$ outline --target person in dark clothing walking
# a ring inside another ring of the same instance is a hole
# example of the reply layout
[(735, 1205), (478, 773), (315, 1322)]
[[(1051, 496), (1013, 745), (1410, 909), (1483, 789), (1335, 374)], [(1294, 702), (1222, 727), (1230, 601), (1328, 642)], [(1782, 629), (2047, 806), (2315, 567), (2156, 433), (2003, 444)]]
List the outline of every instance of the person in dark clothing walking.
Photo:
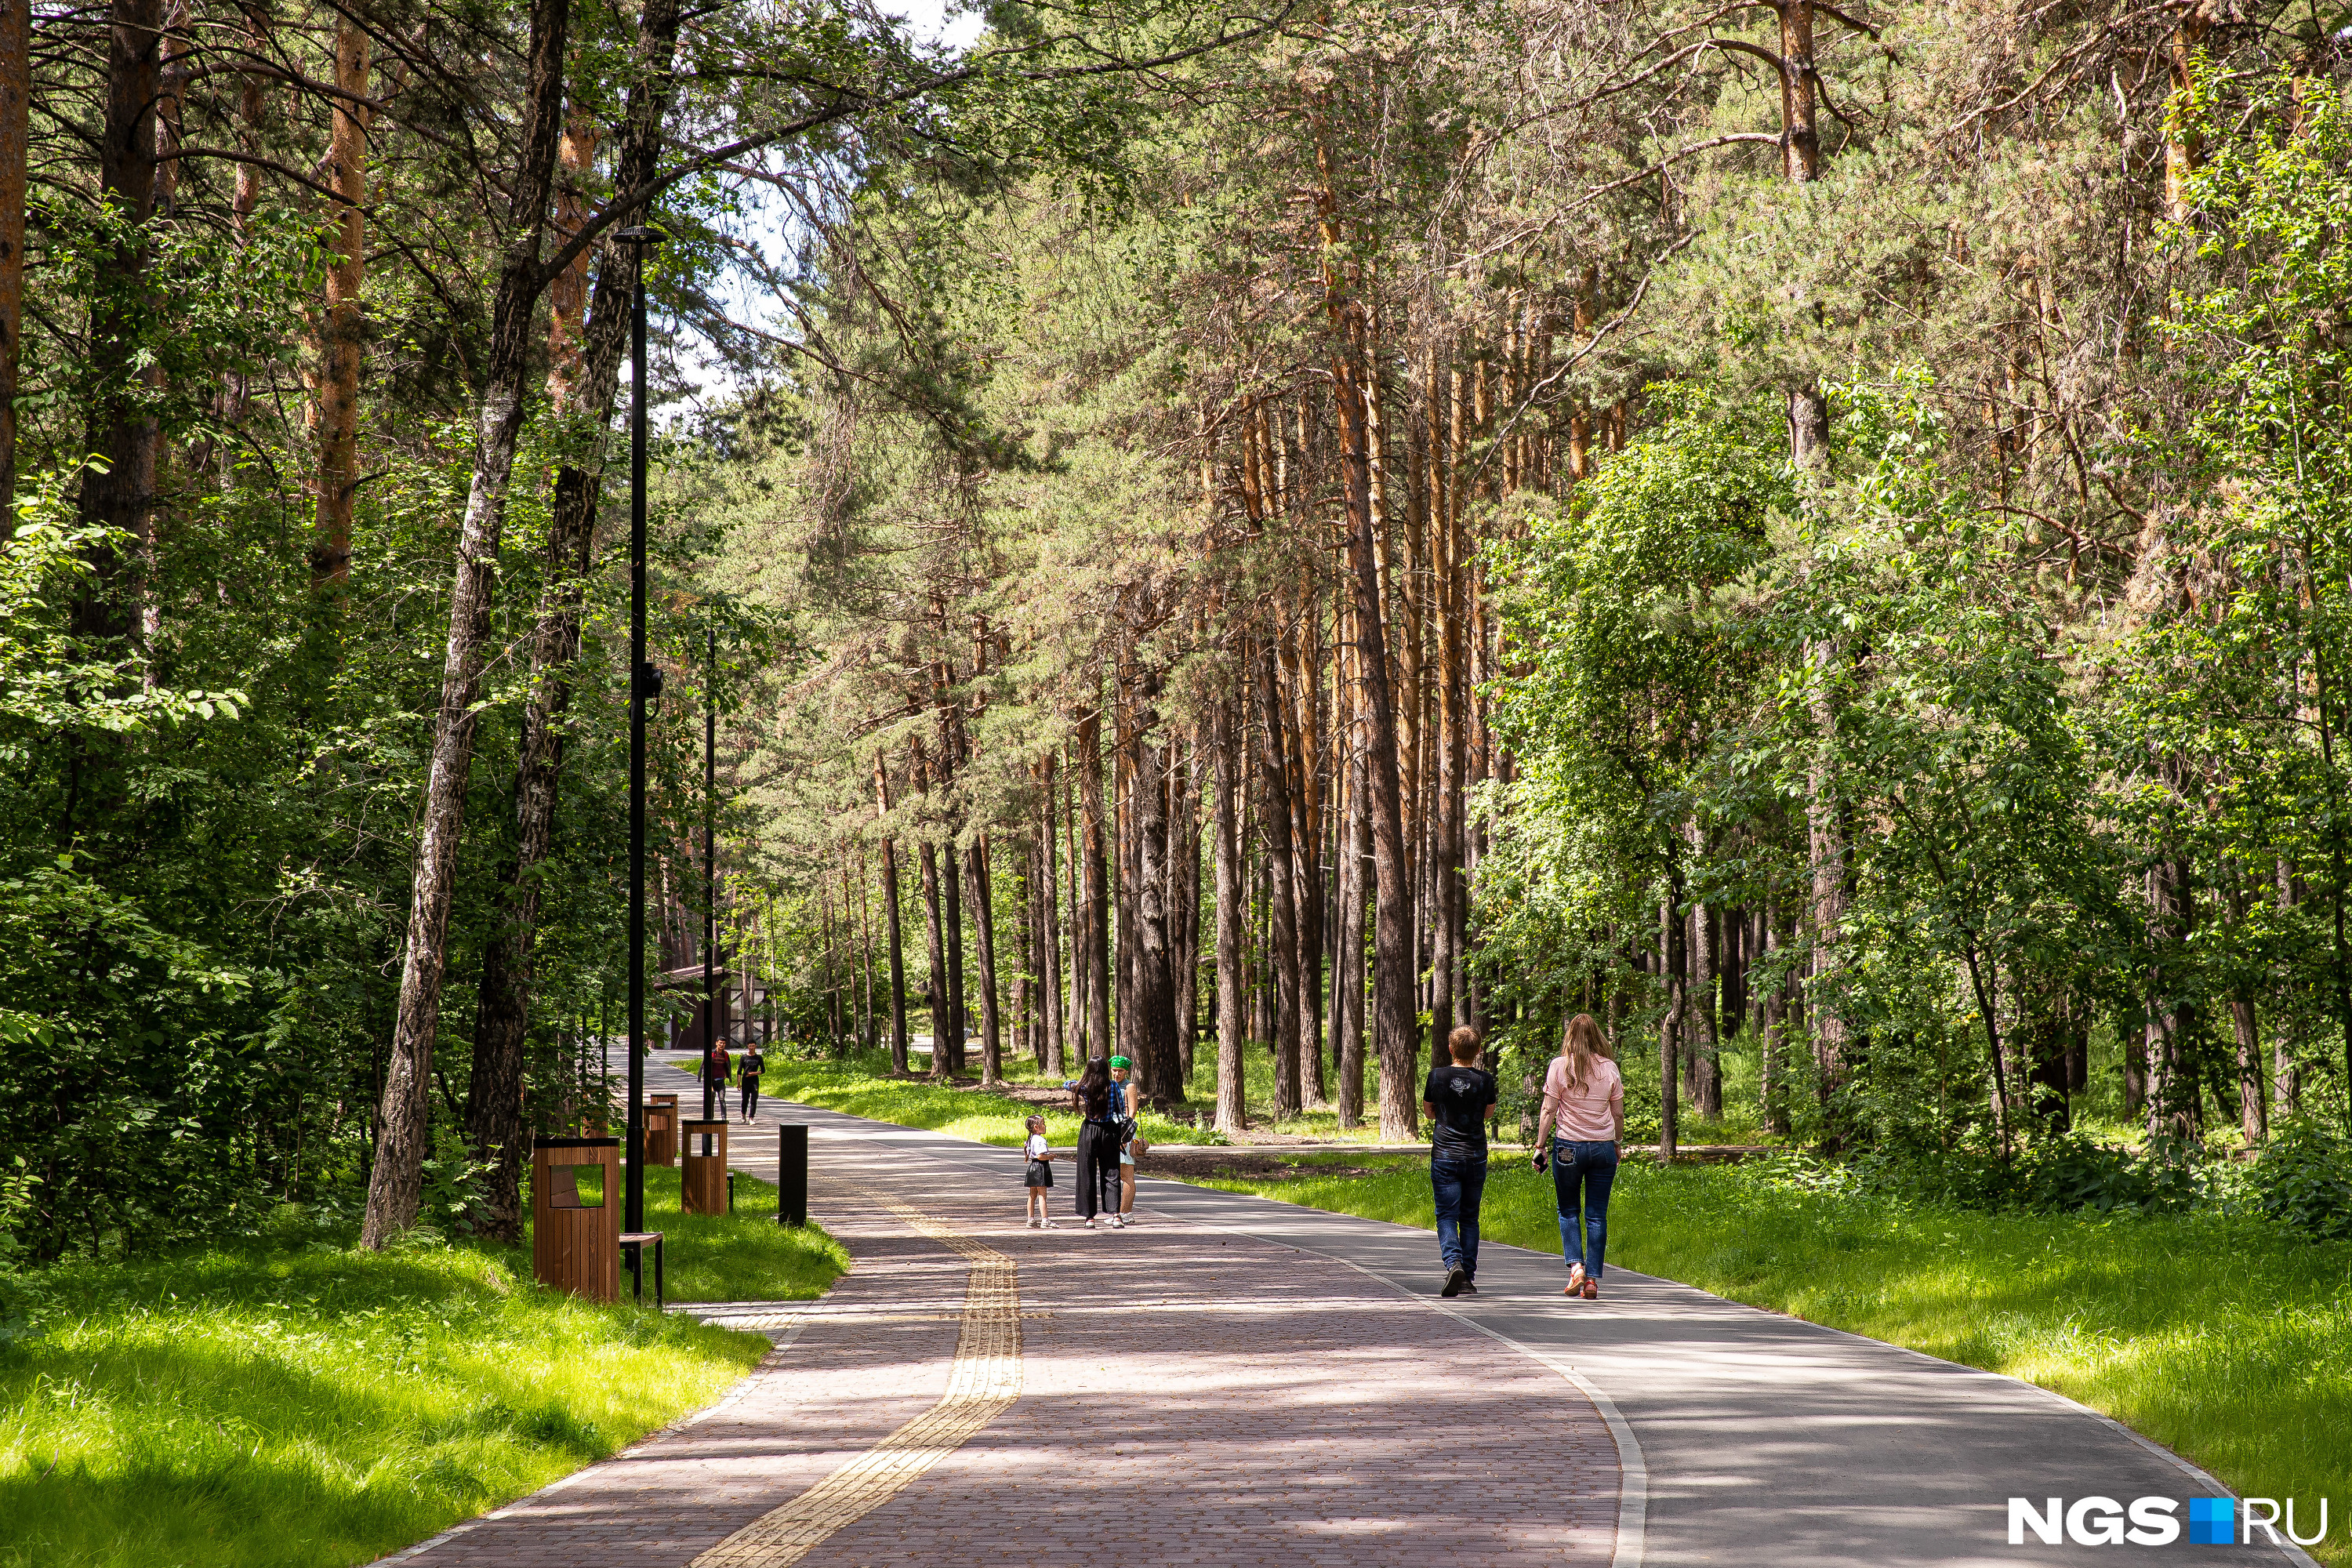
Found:
[(1071, 1091), (1074, 1110), (1083, 1118), (1077, 1150), (1078, 1176), (1076, 1196), (1076, 1212), (1084, 1218), (1087, 1228), (1097, 1228), (1097, 1214), (1107, 1207), (1116, 1215), (1122, 1124), (1114, 1110), (1108, 1058), (1098, 1057), (1089, 1059), (1084, 1072)]
[(1432, 1180), (1441, 1259), (1447, 1273), (1441, 1295), (1475, 1294), (1479, 1209), (1487, 1171), (1486, 1121), (1497, 1111), (1496, 1079), (1472, 1065), (1479, 1053), (1482, 1037), (1474, 1026), (1454, 1028), (1447, 1041), (1451, 1064), (1432, 1068), (1425, 1082), (1423, 1110), (1432, 1120)]
[(731, 1063), (726, 1043), (722, 1037), (713, 1044), (707, 1055), (703, 1066), (705, 1091), (705, 1119), (725, 1120), (727, 1116), (727, 1093), (731, 1068)]
[(738, 1066), (738, 1078), (740, 1089), (740, 1118), (746, 1124), (754, 1120), (760, 1094), (760, 1080), (764, 1066), (764, 1058), (756, 1043), (748, 1043)]

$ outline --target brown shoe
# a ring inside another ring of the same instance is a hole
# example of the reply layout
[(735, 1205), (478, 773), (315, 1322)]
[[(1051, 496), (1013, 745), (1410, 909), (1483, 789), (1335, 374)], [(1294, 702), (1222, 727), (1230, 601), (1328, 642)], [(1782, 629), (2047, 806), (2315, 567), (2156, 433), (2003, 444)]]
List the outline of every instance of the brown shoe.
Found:
[(1586, 1280), (1585, 1271), (1580, 1262), (1570, 1265), (1569, 1279), (1563, 1292), (1567, 1297), (1574, 1298), (1581, 1295)]
[(1581, 1289), (1582, 1298), (1586, 1300), (1597, 1300), (1600, 1293), (1596, 1283), (1588, 1276), (1583, 1282)]

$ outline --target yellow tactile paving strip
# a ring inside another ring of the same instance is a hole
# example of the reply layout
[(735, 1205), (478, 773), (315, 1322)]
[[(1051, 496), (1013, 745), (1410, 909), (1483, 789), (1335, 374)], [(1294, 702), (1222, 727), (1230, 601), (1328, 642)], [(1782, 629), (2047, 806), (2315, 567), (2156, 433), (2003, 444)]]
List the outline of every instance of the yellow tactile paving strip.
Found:
[(911, 1228), (951, 1248), (971, 1263), (949, 1387), (940, 1402), (785, 1505), (761, 1517), (694, 1559), (690, 1568), (787, 1568), (841, 1530), (876, 1510), (1013, 1406), (1021, 1394), (1023, 1379), (1021, 1312), (1017, 1268), (1012, 1259), (916, 1209), (879, 1193), (864, 1194), (896, 1215)]

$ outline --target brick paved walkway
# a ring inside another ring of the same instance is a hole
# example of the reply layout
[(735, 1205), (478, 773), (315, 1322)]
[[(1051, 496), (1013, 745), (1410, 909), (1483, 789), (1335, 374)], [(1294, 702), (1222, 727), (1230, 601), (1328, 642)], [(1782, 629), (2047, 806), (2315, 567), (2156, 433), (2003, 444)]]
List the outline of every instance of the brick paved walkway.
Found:
[(856, 1260), (828, 1299), (796, 1315), (777, 1351), (719, 1407), (404, 1556), (404, 1563), (475, 1568), (678, 1568), (814, 1486), (939, 1403), (948, 1389), (973, 1262), (892, 1211), (890, 1199), (1015, 1264), (1021, 1312), (1020, 1396), (949, 1454), (796, 1560), (816, 1568), (971, 1563), (1213, 1564), (1365, 1568), (1395, 1564), (1608, 1564), (1615, 1541), (1618, 1455), (1604, 1422), (1572, 1384), (1541, 1364), (1337, 1261), (1152, 1214), (1128, 1232), (1025, 1229), (1015, 1156), (995, 1176), (973, 1162), (820, 1138), (813, 1147), (812, 1208)]

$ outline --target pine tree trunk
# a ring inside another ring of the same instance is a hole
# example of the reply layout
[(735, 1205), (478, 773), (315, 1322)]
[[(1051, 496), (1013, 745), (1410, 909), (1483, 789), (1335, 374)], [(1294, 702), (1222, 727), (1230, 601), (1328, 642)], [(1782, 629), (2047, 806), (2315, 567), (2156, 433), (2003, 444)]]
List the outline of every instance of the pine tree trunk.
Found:
[[(1685, 1047), (1694, 1105), (1703, 1120), (1718, 1122), (1722, 1117), (1718, 1020), (1715, 1005), (1717, 968), (1709, 907), (1695, 900), (1689, 907), (1686, 938), (1689, 978), (1686, 1008), (1691, 1026), (1685, 1032)], [(1696, 824), (1691, 826), (1694, 852), (1701, 848)]]
[(1174, 955), (1167, 896), (1169, 841), (1163, 749), (1150, 734), (1158, 722), (1159, 677), (1146, 668), (1139, 676), (1135, 760), (1131, 798), (1138, 850), (1138, 884), (1132, 904), (1139, 921), (1130, 944), (1136, 949), (1134, 998), (1137, 1013), (1131, 1035), (1136, 1044), (1136, 1079), (1143, 1101), (1164, 1108), (1183, 1098), (1178, 1068), (1173, 994)]
[(1060, 947), (1058, 846), (1060, 792), (1055, 759), (1050, 752), (1045, 761), (1045, 812), (1041, 837), (1043, 902), (1041, 922), (1044, 928), (1043, 978), (1046, 1013), (1045, 1070), (1049, 1078), (1059, 1078), (1066, 1072), (1066, 1006), (1063, 987), (1063, 969)]
[(960, 858), (953, 837), (947, 837), (940, 846), (941, 897), (944, 925), (943, 939), (946, 963), (945, 1031), (934, 1033), (935, 1076), (945, 1079), (966, 1072), (966, 996), (963, 967), (964, 940)]
[[(930, 1044), (930, 1074), (935, 1078), (944, 1076), (946, 1058), (944, 1042), (946, 1012), (949, 997), (946, 951), (941, 914), (940, 884), (937, 847), (928, 837), (919, 840), (919, 872), (926, 915), (927, 955), (926, 1000)], [(928, 795), (929, 773), (919, 738), (911, 742), (916, 791)]]
[(1258, 657), (1260, 708), (1262, 817), (1268, 857), (1272, 926), (1270, 938), (1275, 975), (1275, 1116), (1277, 1121), (1298, 1115), (1300, 1109), (1301, 980), (1294, 878), (1293, 825), (1283, 735), (1286, 717), (1278, 689), (1276, 654), (1270, 642), (1261, 647)]
[[(890, 1050), (892, 1073), (903, 1075), (909, 1069), (898, 870), (893, 837), (886, 833), (881, 839), (881, 868), (889, 978), (891, 1026)], [(877, 751), (875, 767), (878, 818), (887, 820), (890, 808), (887, 769), (883, 753)]]
[(31, 0), (0, 0), (0, 542), (14, 534), (17, 420), (16, 412), (21, 357), (29, 150)]
[(1003, 1053), (990, 872), (989, 841), (985, 835), (977, 837), (966, 855), (965, 863), (974, 929), (974, 954), (977, 962), (981, 997), (982, 1046), (982, 1085), (990, 1089), (1002, 1083)]
[(1318, 617), (1311, 598), (1303, 605), (1299, 624), (1285, 644), (1283, 663), (1288, 670), (1291, 710), (1297, 716), (1291, 732), (1298, 744), (1284, 748), (1290, 773), (1289, 800), (1294, 853), (1292, 867), (1298, 976), (1297, 1039), (1300, 1100), (1304, 1110), (1328, 1108), (1320, 1047), (1324, 885), (1320, 871), (1318, 770), (1320, 759), (1320, 726), (1318, 719), (1319, 664), (1311, 647), (1301, 647)]
[(1661, 1087), (1660, 1138), (1661, 1160), (1670, 1163), (1677, 1156), (1678, 1145), (1681, 1075), (1681, 1038), (1688, 999), (1685, 978), (1685, 950), (1683, 922), (1677, 913), (1682, 879), (1678, 874), (1671, 878), (1669, 896), (1660, 905), (1659, 952), (1660, 973), (1665, 987), (1668, 1005), (1661, 1022), (1660, 1050)]
[(342, 95), (332, 100), (326, 174), (337, 199), (319, 334), (317, 501), (310, 556), (313, 588), (347, 584), (350, 574), (352, 524), (358, 480), (359, 377), (363, 348), (362, 302), (365, 279), (367, 138), (372, 113), (365, 104), (368, 94), (370, 37), (353, 15), (339, 13), (335, 35), (334, 84)]
[(433, 1044), (439, 1026), (448, 918), (457, 883), (465, 798), (508, 486), (522, 421), (533, 307), (541, 284), (539, 261), (561, 110), (567, 0), (531, 0), (527, 103), (509, 223), (513, 236), (502, 261), (493, 310), (471, 485), (460, 531), (442, 685), (415, 872), (404, 963), (379, 1121), (380, 1139), (361, 1240), (377, 1250), (415, 1224), (422, 1195), (423, 1163), (430, 1147), (429, 1106)]
[(1083, 960), (1086, 971), (1086, 1054), (1088, 1058), (1110, 1055), (1109, 901), (1099, 710), (1081, 720), (1076, 731), (1084, 840)]
[(145, 375), (137, 364), (144, 320), (152, 306), (141, 289), (152, 254), (143, 236), (153, 214), (163, 19), (162, 0), (110, 0), (106, 93), (100, 153), (100, 192), (132, 232), (109, 257), (89, 311), (86, 356), (95, 390), (87, 416), (84, 451), (104, 459), (85, 468), (81, 477), (78, 515), (84, 523), (119, 531), (129, 540), (129, 563), (106, 552), (75, 611), (74, 630), (84, 638), (115, 638), (143, 631), (153, 539), (153, 504), (161, 429), (135, 390)]
[(1237, 743), (1232, 695), (1219, 695), (1212, 710), (1213, 762), (1215, 770), (1214, 833), (1216, 920), (1215, 942), (1218, 1054), (1215, 1127), (1229, 1135), (1246, 1129), (1244, 1042), (1246, 1037), (1245, 900), (1243, 858), (1236, 820), (1237, 795), (1246, 772)]

